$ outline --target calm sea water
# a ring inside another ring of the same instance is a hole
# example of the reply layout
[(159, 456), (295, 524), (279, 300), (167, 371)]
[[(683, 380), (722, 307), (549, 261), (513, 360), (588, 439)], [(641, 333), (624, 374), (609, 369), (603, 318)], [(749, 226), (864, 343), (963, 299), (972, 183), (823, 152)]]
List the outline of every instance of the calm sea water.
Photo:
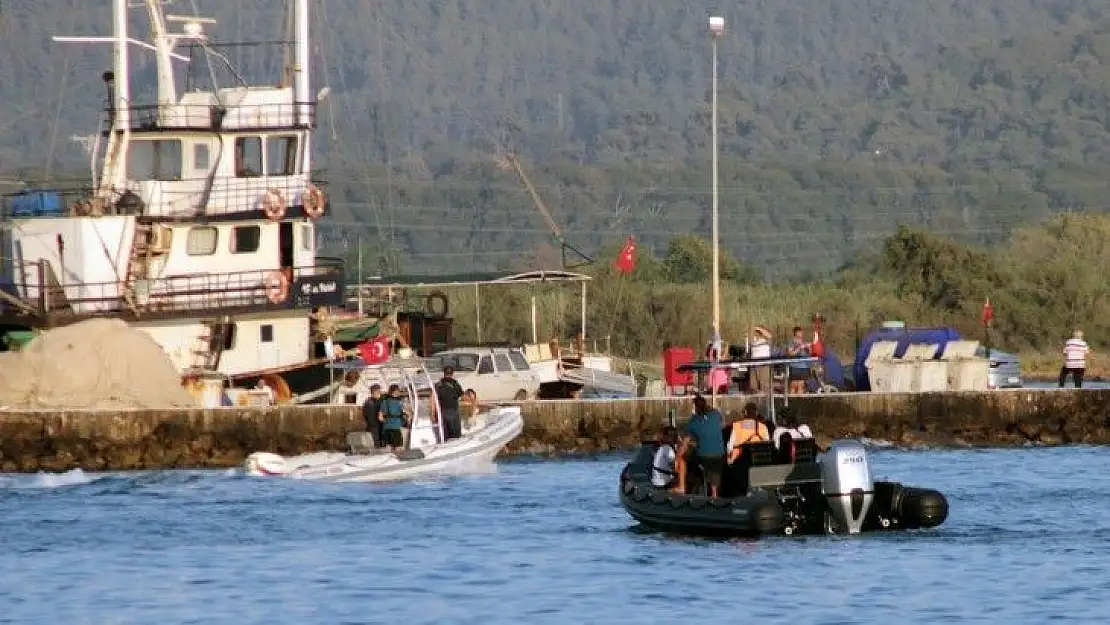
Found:
[(615, 483), (625, 455), (573, 461), (507, 461), (492, 473), (386, 486), (335, 485), (243, 477), (230, 472), (173, 472), (0, 476), (0, 623), (639, 623), (650, 622), (925, 623), (952, 622), (1035, 623), (1059, 620), (1105, 622), (1110, 616), (1110, 453), (1102, 447), (975, 451), (874, 451), (876, 475), (943, 489), (950, 497), (951, 516), (942, 528), (912, 533), (852, 537), (776, 538), (751, 541), (707, 541), (642, 532), (618, 505)]

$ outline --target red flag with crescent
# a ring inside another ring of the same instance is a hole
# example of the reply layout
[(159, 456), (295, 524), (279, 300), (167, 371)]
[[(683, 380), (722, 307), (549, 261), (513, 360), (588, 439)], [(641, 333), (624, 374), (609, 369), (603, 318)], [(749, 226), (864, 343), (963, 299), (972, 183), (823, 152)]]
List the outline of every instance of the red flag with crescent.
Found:
[(389, 360), (390, 353), (389, 338), (385, 336), (379, 336), (362, 343), (358, 346), (359, 352), (362, 359), (366, 364), (382, 364)]
[(635, 264), (635, 254), (636, 248), (633, 236), (629, 236), (625, 244), (622, 248), (615, 264), (616, 269), (621, 273), (630, 273), (634, 270)]

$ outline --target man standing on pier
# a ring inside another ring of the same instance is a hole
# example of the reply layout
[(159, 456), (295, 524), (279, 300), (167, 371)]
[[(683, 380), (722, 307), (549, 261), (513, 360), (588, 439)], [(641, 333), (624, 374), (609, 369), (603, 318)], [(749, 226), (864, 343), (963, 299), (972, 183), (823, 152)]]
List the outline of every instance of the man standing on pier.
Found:
[(1064, 388), (1067, 376), (1071, 375), (1075, 388), (1081, 388), (1086, 366), (1086, 361), (1090, 348), (1083, 338), (1083, 330), (1076, 329), (1072, 338), (1066, 341), (1064, 347), (1064, 363), (1060, 373), (1058, 382), (1060, 388)]
[(459, 412), (460, 401), (465, 393), (458, 381), (453, 378), (453, 368), (446, 365), (443, 369), (443, 377), (436, 386), (435, 390), (439, 405), (443, 428), (444, 441), (461, 437), (461, 422)]

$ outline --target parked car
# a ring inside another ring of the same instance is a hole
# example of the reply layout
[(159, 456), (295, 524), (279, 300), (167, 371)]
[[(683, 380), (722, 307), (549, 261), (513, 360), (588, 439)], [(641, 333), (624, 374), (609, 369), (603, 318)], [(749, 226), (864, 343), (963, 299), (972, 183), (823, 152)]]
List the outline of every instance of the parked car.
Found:
[(1019, 388), (1023, 386), (1020, 368), (1020, 359), (1016, 355), (996, 349), (988, 349), (981, 345), (976, 352), (977, 357), (989, 359), (989, 366), (988, 383), (991, 389), (1002, 388)]
[(539, 377), (532, 372), (528, 362), (521, 350), (507, 347), (458, 347), (437, 353), (425, 359), (425, 365), (432, 374), (433, 379), (438, 379), (436, 372), (449, 365), (455, 370), (453, 375), (464, 389), (474, 389), (480, 401), (497, 401), (520, 400), (535, 398), (540, 385)]

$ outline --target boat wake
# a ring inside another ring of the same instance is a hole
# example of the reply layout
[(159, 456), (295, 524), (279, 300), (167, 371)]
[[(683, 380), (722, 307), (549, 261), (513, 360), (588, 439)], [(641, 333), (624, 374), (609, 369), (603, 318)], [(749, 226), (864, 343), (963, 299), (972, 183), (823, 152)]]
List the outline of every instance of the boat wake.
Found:
[(41, 472), (36, 474), (22, 475), (11, 474), (0, 476), (0, 489), (16, 489), (27, 490), (64, 488), (89, 484), (106, 478), (107, 474), (87, 473), (81, 469), (73, 469), (62, 473), (55, 473)]

